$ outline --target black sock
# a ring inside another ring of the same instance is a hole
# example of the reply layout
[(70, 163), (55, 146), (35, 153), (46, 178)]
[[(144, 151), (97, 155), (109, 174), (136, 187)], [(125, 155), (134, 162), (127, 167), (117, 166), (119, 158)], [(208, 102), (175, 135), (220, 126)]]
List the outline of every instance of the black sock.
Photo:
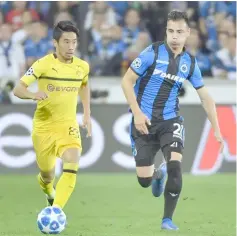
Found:
[(179, 197), (182, 187), (182, 182), (181, 163), (178, 161), (171, 161), (167, 163), (167, 165), (168, 179), (166, 183), (164, 194), (165, 202), (164, 210), (164, 214), (163, 219), (165, 218), (169, 218), (172, 219), (173, 214), (175, 210)]

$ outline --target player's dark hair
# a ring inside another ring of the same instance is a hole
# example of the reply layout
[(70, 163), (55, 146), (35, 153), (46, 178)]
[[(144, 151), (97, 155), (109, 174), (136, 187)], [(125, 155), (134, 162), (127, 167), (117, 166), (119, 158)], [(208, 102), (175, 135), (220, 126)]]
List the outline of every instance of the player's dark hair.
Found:
[(57, 40), (55, 41), (59, 41), (59, 40), (64, 32), (74, 32), (77, 36), (78, 39), (79, 35), (79, 31), (77, 27), (72, 23), (74, 22), (68, 21), (60, 21), (60, 23), (59, 21), (55, 27), (54, 26), (53, 35), (53, 39)]
[(189, 27), (189, 20), (187, 15), (186, 12), (178, 11), (179, 10), (174, 10), (172, 11), (168, 14), (168, 17), (167, 22), (171, 20), (174, 21), (184, 20)]

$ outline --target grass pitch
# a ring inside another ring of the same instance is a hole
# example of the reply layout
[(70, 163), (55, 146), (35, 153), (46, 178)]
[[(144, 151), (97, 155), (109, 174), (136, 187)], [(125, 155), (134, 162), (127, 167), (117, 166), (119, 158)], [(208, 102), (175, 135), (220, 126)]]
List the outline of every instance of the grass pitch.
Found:
[[(227, 175), (221, 174), (205, 177), (197, 177), (188, 175), (184, 175), (184, 181), (183, 191), (175, 214), (174, 221), (181, 229), (177, 232), (165, 232), (160, 230), (160, 224), (163, 211), (163, 197), (159, 198), (152, 198), (151, 189), (144, 189), (140, 188), (137, 182), (135, 174), (79, 174), (76, 189), (64, 210), (67, 216), (68, 221), (68, 225), (66, 229), (61, 235), (80, 236), (163, 236), (167, 235), (188, 236), (234, 236), (236, 232), (236, 216), (235, 212), (236, 206), (236, 202), (235, 175)], [(38, 185), (36, 176), (30, 175), (0, 175), (0, 181), (1, 185), (0, 198), (0, 236), (34, 236), (41, 235), (36, 224), (37, 213), (45, 206), (45, 198)]]

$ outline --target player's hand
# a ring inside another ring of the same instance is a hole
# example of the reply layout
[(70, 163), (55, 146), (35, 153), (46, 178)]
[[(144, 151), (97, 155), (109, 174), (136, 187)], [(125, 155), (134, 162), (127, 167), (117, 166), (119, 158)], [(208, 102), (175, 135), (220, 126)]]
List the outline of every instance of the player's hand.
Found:
[(150, 127), (151, 123), (149, 119), (148, 119), (146, 115), (141, 112), (138, 112), (140, 113), (134, 114), (134, 124), (136, 128), (140, 133), (144, 134), (148, 134), (149, 132), (147, 126), (148, 124)]
[(48, 98), (48, 96), (45, 92), (41, 91), (37, 91), (39, 92), (34, 93), (33, 100), (38, 101), (44, 100)]
[(215, 132), (215, 136), (216, 140), (220, 143), (221, 147), (220, 145), (220, 152), (223, 152), (224, 146), (224, 141), (220, 132)]
[(92, 129), (91, 120), (90, 116), (88, 116), (84, 115), (83, 117), (83, 121), (82, 128), (86, 128), (87, 130), (87, 136), (85, 137), (91, 137), (91, 131)]

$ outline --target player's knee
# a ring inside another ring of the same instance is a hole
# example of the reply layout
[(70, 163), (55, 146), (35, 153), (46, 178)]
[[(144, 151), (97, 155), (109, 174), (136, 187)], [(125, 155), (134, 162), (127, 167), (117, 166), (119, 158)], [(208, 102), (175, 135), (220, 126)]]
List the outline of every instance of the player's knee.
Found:
[(182, 160), (182, 154), (177, 152), (171, 152), (171, 156), (170, 161), (177, 161), (181, 162)]
[(80, 152), (79, 151), (77, 148), (70, 148), (66, 150), (65, 150), (62, 156), (63, 161), (66, 163), (78, 163), (79, 161)]
[(47, 184), (51, 183), (54, 179), (55, 175), (54, 177), (54, 173), (50, 172), (49, 173), (41, 172), (40, 175), (44, 183)]
[(151, 184), (152, 180), (152, 177), (141, 177), (137, 176), (139, 184), (144, 188), (148, 188)]
[(163, 154), (165, 159), (167, 162), (172, 160), (173, 161), (180, 161), (182, 160), (183, 146), (180, 142), (173, 142), (173, 143), (165, 145), (162, 149)]
[(169, 192), (178, 194), (181, 192), (182, 186), (182, 176), (181, 165), (180, 161), (169, 161), (167, 164), (167, 168), (168, 178), (166, 187), (168, 191)]

